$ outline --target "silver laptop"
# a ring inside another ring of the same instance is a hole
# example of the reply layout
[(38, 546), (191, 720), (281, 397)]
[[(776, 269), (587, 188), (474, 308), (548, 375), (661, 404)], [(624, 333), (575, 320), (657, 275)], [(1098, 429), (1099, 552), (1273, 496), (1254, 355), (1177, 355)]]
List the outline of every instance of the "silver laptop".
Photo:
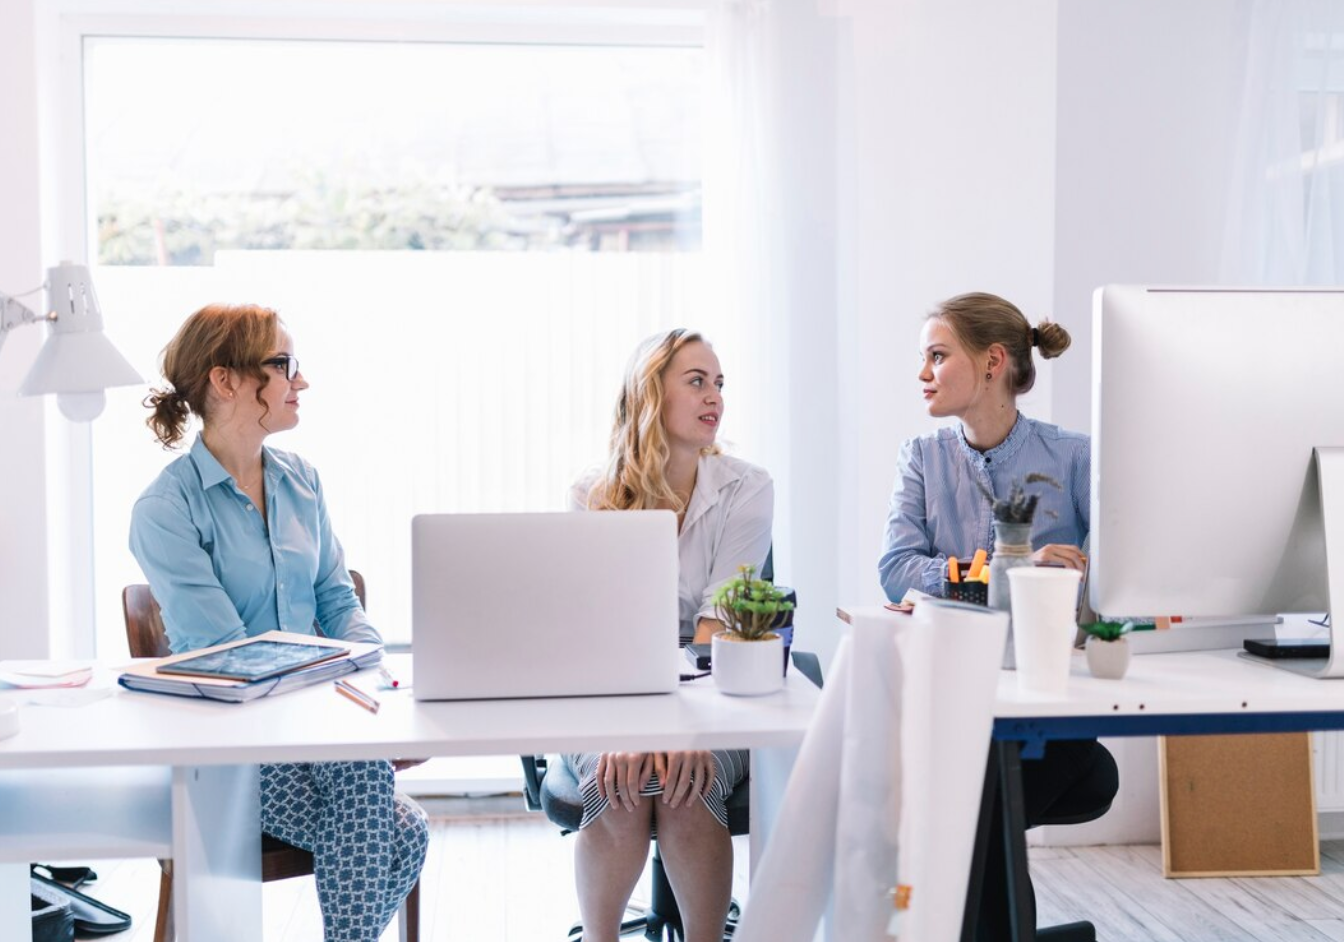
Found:
[(666, 693), (676, 689), (680, 671), (677, 541), (675, 515), (668, 511), (417, 515), (412, 522), (412, 627), (414, 696), (420, 700), (444, 700)]

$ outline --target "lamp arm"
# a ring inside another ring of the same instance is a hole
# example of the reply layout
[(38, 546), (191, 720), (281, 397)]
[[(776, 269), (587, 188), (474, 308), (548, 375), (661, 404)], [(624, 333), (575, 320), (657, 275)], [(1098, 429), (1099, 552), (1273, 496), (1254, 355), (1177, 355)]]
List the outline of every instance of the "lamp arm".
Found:
[(39, 315), (13, 297), (0, 292), (0, 348), (2, 348), (9, 331), (14, 328), (25, 324), (36, 323), (53, 319), (52, 315)]

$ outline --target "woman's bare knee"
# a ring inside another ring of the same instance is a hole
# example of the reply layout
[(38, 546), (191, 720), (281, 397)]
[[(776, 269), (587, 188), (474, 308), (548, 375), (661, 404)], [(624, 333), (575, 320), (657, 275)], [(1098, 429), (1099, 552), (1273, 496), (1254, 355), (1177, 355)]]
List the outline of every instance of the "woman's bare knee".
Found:
[(672, 835), (684, 834), (688, 836), (702, 834), (711, 835), (718, 831), (726, 831), (702, 801), (697, 799), (674, 807), (659, 802), (654, 812), (659, 834)]
[(653, 801), (645, 800), (632, 811), (617, 805), (611, 805), (596, 818), (585, 830), (599, 833), (610, 839), (625, 840), (642, 837), (647, 840), (650, 834), (653, 817)]

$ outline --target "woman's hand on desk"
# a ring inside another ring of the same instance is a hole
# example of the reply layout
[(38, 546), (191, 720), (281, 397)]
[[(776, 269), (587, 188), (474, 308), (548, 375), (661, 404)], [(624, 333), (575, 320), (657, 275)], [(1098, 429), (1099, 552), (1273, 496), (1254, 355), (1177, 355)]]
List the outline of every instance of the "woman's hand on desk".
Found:
[(1086, 558), (1079, 547), (1062, 544), (1049, 544), (1036, 551), (1032, 556), (1033, 561), (1039, 565), (1054, 565), (1079, 570), (1084, 570), (1086, 563)]
[(654, 753), (621, 752), (617, 753), (605, 753), (600, 756), (596, 777), (599, 794), (613, 804), (618, 802), (631, 812), (639, 803), (641, 791), (654, 770)]
[(706, 794), (714, 779), (716, 766), (709, 751), (687, 751), (655, 754), (655, 769), (663, 786), (662, 801), (675, 809), (684, 801), (688, 803), (695, 798)]

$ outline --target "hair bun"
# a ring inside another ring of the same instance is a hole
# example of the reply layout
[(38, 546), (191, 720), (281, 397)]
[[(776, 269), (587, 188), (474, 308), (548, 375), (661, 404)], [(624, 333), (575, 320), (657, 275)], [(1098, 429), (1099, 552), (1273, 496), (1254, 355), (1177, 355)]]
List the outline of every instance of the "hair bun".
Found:
[(1043, 319), (1032, 331), (1033, 343), (1039, 350), (1042, 357), (1048, 359), (1057, 357), (1067, 350), (1071, 344), (1071, 337), (1068, 331), (1059, 324)]

